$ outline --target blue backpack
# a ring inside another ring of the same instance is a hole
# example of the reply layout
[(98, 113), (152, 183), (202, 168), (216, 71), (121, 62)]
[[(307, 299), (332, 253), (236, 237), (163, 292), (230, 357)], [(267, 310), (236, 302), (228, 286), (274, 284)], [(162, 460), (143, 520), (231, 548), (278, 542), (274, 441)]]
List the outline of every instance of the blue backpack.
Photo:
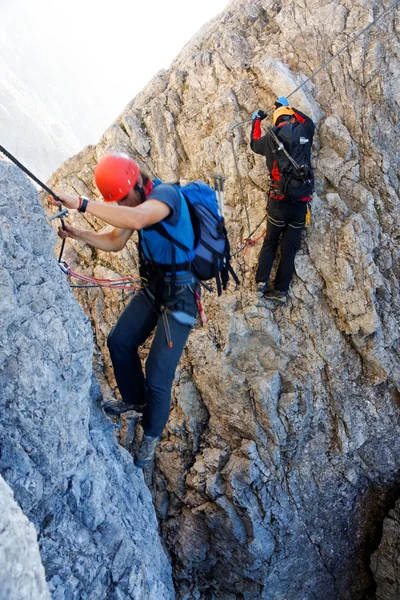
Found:
[[(215, 277), (219, 296), (225, 290), (231, 274), (236, 283), (240, 283), (230, 263), (230, 246), (223, 219), (219, 213), (218, 204), (215, 190), (201, 181), (194, 181), (182, 187), (177, 186), (188, 207), (195, 238), (195, 256), (191, 263), (191, 267), (195, 276), (202, 281), (206, 281)], [(166, 230), (160, 222), (152, 226), (158, 233), (182, 250), (190, 253), (190, 249), (173, 238)], [(176, 265), (171, 265), (171, 273), (176, 272)]]

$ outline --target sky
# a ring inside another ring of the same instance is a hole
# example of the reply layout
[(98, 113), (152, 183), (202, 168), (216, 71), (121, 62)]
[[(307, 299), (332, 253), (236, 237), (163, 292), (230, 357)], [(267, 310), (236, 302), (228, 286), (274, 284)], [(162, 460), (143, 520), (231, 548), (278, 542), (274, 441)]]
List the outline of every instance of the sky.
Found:
[(229, 4), (229, 0), (201, 0), (193, 3), (181, 0), (108, 0), (69, 0), (65, 2), (50, 0), (0, 0), (0, 49), (15, 73), (37, 92), (44, 101), (66, 118), (75, 135), (86, 143), (96, 143), (101, 135), (133, 98), (160, 69), (167, 68), (182, 48), (203, 25), (218, 14)]

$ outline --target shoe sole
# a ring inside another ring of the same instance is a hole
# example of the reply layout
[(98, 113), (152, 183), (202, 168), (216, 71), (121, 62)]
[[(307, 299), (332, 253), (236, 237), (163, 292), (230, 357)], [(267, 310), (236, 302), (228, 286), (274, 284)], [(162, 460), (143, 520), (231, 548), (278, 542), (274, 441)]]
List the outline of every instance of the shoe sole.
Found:
[(116, 406), (115, 408), (111, 407), (102, 407), (103, 411), (107, 414), (114, 416), (118, 416), (125, 413), (134, 411), (140, 413), (142, 413), (146, 405), (134, 405), (134, 406), (124, 409), (118, 409)]
[(282, 298), (271, 296), (262, 295), (265, 300), (274, 300), (279, 302), (283, 304), (285, 304), (287, 301), (287, 297), (283, 298)]

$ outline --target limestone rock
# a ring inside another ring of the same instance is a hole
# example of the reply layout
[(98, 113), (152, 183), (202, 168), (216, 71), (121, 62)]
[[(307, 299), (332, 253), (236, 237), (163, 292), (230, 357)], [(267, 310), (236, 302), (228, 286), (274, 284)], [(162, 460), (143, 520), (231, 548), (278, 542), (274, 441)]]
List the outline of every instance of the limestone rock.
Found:
[(14, 500), (12, 491), (0, 476), (0, 562), (2, 566), (0, 573), (0, 591), (2, 600), (29, 600), (33, 598), (37, 600), (50, 600), (50, 596), (46, 582), (44, 569), (41, 562), (35, 529), (25, 516)]
[(396, 600), (400, 595), (399, 551), (398, 551), (400, 539), (400, 525), (399, 514), (400, 502), (399, 500), (384, 521), (382, 539), (378, 549), (372, 556), (371, 565), (377, 585), (376, 600)]
[[(133, 466), (132, 458), (116, 441), (113, 424), (99, 408), (101, 397), (92, 370), (92, 333), (86, 317), (74, 298), (53, 256), (55, 235), (47, 223), (35, 189), (15, 166), (0, 161), (0, 435), (1, 443), (0, 470), (25, 514), (36, 527), (41, 555), (52, 599), (128, 599), (145, 597), (153, 600), (172, 599), (174, 595), (170, 566), (160, 543), (150, 494), (144, 483), (142, 473)], [(4, 583), (10, 586), (15, 576), (11, 573)], [(42, 588), (41, 596), (34, 594), (29, 598), (48, 597)], [(21, 588), (29, 583), (21, 577)], [(4, 548), (0, 539), (0, 553)]]

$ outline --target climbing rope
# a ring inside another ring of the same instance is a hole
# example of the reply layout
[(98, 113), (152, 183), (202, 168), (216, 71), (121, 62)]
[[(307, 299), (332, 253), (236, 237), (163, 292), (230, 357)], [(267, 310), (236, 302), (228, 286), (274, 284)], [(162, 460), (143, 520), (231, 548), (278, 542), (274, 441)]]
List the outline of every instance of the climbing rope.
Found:
[(244, 252), (244, 255), (246, 255), (249, 248), (255, 245), (259, 240), (263, 238), (267, 231), (266, 228), (263, 233), (258, 237), (255, 239), (245, 239), (246, 245)]
[(245, 249), (245, 254), (246, 254), (248, 247), (252, 246), (264, 236), (266, 232), (266, 230), (265, 229), (264, 233), (255, 240), (251, 239), (254, 234), (259, 228), (265, 220), (266, 216), (262, 219), (262, 220), (250, 234), (247, 238), (245, 238), (243, 242), (241, 247), (233, 253), (232, 252), (231, 257), (234, 257), (238, 255), (241, 251)]
[(91, 285), (74, 285), (70, 287), (103, 287), (137, 291), (141, 289), (142, 279), (135, 279), (132, 277), (127, 277), (116, 279), (97, 278), (77, 273), (71, 269), (64, 259), (59, 264), (62, 271), (69, 276), (74, 277), (82, 281), (86, 282)]
[(51, 195), (55, 200), (60, 201), (60, 198), (45, 184), (40, 180), (20, 162), (0, 144), (0, 152), (6, 156), (10, 160), (23, 171), (33, 180), (41, 187)]
[[(400, 0), (395, 0), (392, 4), (379, 15), (370, 23), (357, 34), (309, 77), (286, 97), (289, 98), (301, 89), (305, 85), (316, 76), (319, 72), (325, 68), (336, 58), (353, 43), (380, 20), (384, 16), (394, 8), (400, 1)], [(250, 232), (250, 221), (248, 209), (245, 201), (242, 180), (239, 169), (239, 167), (234, 145), (234, 130), (244, 124), (252, 121), (252, 118), (248, 118), (234, 125), (230, 129), (230, 141), (234, 158), (236, 172), (243, 206), (245, 210), (248, 230), (248, 236), (245, 241), (250, 239), (252, 235)], [(244, 243), (239, 250), (231, 255), (234, 256), (247, 247)], [(273, 106), (265, 111), (267, 116), (275, 107)]]

